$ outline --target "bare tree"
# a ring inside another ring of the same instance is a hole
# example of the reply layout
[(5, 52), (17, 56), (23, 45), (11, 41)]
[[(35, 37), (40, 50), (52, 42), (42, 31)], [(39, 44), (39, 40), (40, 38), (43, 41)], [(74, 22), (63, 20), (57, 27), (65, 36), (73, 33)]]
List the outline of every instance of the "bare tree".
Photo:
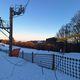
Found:
[(79, 10), (75, 16), (74, 14), (74, 16), (71, 20), (71, 22), (61, 27), (61, 28), (57, 34), (57, 37), (60, 38), (69, 38), (70, 37), (71, 39), (71, 36), (75, 43), (76, 41), (77, 43), (80, 42), (80, 12)]
[(79, 36), (80, 34), (80, 11), (78, 11), (76, 15), (73, 17), (71, 22), (73, 25), (73, 33), (72, 31), (73, 35), (76, 35), (78, 36), (76, 36), (74, 38), (76, 43), (77, 41), (77, 43), (80, 42), (80, 36), (79, 37), (78, 34)]

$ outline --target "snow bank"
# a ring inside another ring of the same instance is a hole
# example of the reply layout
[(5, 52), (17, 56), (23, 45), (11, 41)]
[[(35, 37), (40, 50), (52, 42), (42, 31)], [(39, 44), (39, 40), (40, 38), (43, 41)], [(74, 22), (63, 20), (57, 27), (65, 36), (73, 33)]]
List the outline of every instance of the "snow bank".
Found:
[(41, 68), (34, 64), (27, 62), (24, 60), (20, 58), (13, 57), (9, 57), (5, 54), (2, 52), (0, 52), (0, 80), (43, 80), (41, 69)]

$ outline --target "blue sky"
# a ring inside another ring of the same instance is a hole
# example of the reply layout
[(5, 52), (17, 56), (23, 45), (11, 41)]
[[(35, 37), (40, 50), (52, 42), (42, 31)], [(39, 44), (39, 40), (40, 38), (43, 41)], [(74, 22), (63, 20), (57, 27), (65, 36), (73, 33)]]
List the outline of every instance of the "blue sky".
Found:
[[(29, 40), (45, 40), (47, 38), (55, 36), (58, 31), (61, 27), (63, 25), (69, 22), (70, 20), (79, 9), (80, 11), (80, 0), (30, 0), (30, 2), (28, 6), (24, 15), (23, 16), (15, 17), (14, 18), (13, 31), (13, 35), (16, 40), (28, 41)], [(25, 5), (25, 4), (27, 0), (0, 0), (0, 16), (5, 20), (9, 20), (9, 9), (10, 5), (16, 5), (14, 4), (18, 5), (21, 4)], [(6, 37), (4, 36), (2, 36), (4, 35), (0, 33), (0, 38), (1, 38), (5, 39)]]

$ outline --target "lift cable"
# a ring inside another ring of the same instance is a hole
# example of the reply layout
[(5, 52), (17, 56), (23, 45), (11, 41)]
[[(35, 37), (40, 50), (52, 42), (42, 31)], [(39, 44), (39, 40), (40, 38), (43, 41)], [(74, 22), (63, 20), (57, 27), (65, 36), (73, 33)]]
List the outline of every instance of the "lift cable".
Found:
[(0, 32), (4, 34), (8, 39), (9, 37), (3, 32), (0, 28)]
[(30, 0), (28, 0), (24, 8), (25, 9), (24, 13), (26, 10), (26, 9), (30, 2)]
[[(10, 28), (8, 24), (6, 24), (6, 21), (1, 19), (0, 22), (0, 28), (3, 29), (9, 33), (11, 33), (7, 30)], [(5, 25), (4, 26), (4, 24), (5, 24)]]

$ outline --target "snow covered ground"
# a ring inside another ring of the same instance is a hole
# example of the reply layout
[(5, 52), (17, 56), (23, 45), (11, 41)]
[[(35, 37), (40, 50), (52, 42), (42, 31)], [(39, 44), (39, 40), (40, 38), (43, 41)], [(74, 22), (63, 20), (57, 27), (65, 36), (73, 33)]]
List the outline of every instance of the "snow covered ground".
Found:
[[(8, 55), (3, 52), (0, 52), (0, 80), (77, 80), (73, 78), (71, 78), (71, 77), (64, 74), (58, 71), (55, 71), (48, 69), (40, 67), (35, 64), (27, 62), (24, 60), (20, 58), (13, 57), (9, 57)], [(56, 72), (56, 76), (55, 74)]]
[[(33, 63), (30, 63), (20, 58), (13, 57), (9, 57), (8, 54), (4, 53), (5, 52), (0, 51), (0, 80), (79, 80), (79, 79), (74, 78), (65, 74), (63, 74), (63, 73), (56, 70), (52, 70), (44, 68), (41, 67)], [(45, 54), (43, 53), (48, 54), (53, 54), (53, 53), (57, 55), (63, 55), (57, 52), (53, 52), (49, 51), (51, 52), (45, 51), (39, 50), (39, 51), (35, 49), (35, 50), (33, 49), (21, 48), (21, 51), (23, 51), (27, 53), (27, 52), (30, 53), (35, 52), (33, 53), (38, 53)], [(75, 58), (80, 59), (80, 54), (78, 53), (69, 53), (68, 55), (66, 52), (64, 56), (72, 57)], [(7, 50), (8, 50), (8, 45), (2, 45), (1, 44), (0, 49)], [(14, 48), (16, 48), (15, 46)]]
[(5, 54), (6, 53), (0, 52), (0, 80), (43, 80), (43, 77), (41, 67), (38, 66), (34, 64), (27, 62), (24, 60), (20, 58), (13, 57), (9, 57)]

